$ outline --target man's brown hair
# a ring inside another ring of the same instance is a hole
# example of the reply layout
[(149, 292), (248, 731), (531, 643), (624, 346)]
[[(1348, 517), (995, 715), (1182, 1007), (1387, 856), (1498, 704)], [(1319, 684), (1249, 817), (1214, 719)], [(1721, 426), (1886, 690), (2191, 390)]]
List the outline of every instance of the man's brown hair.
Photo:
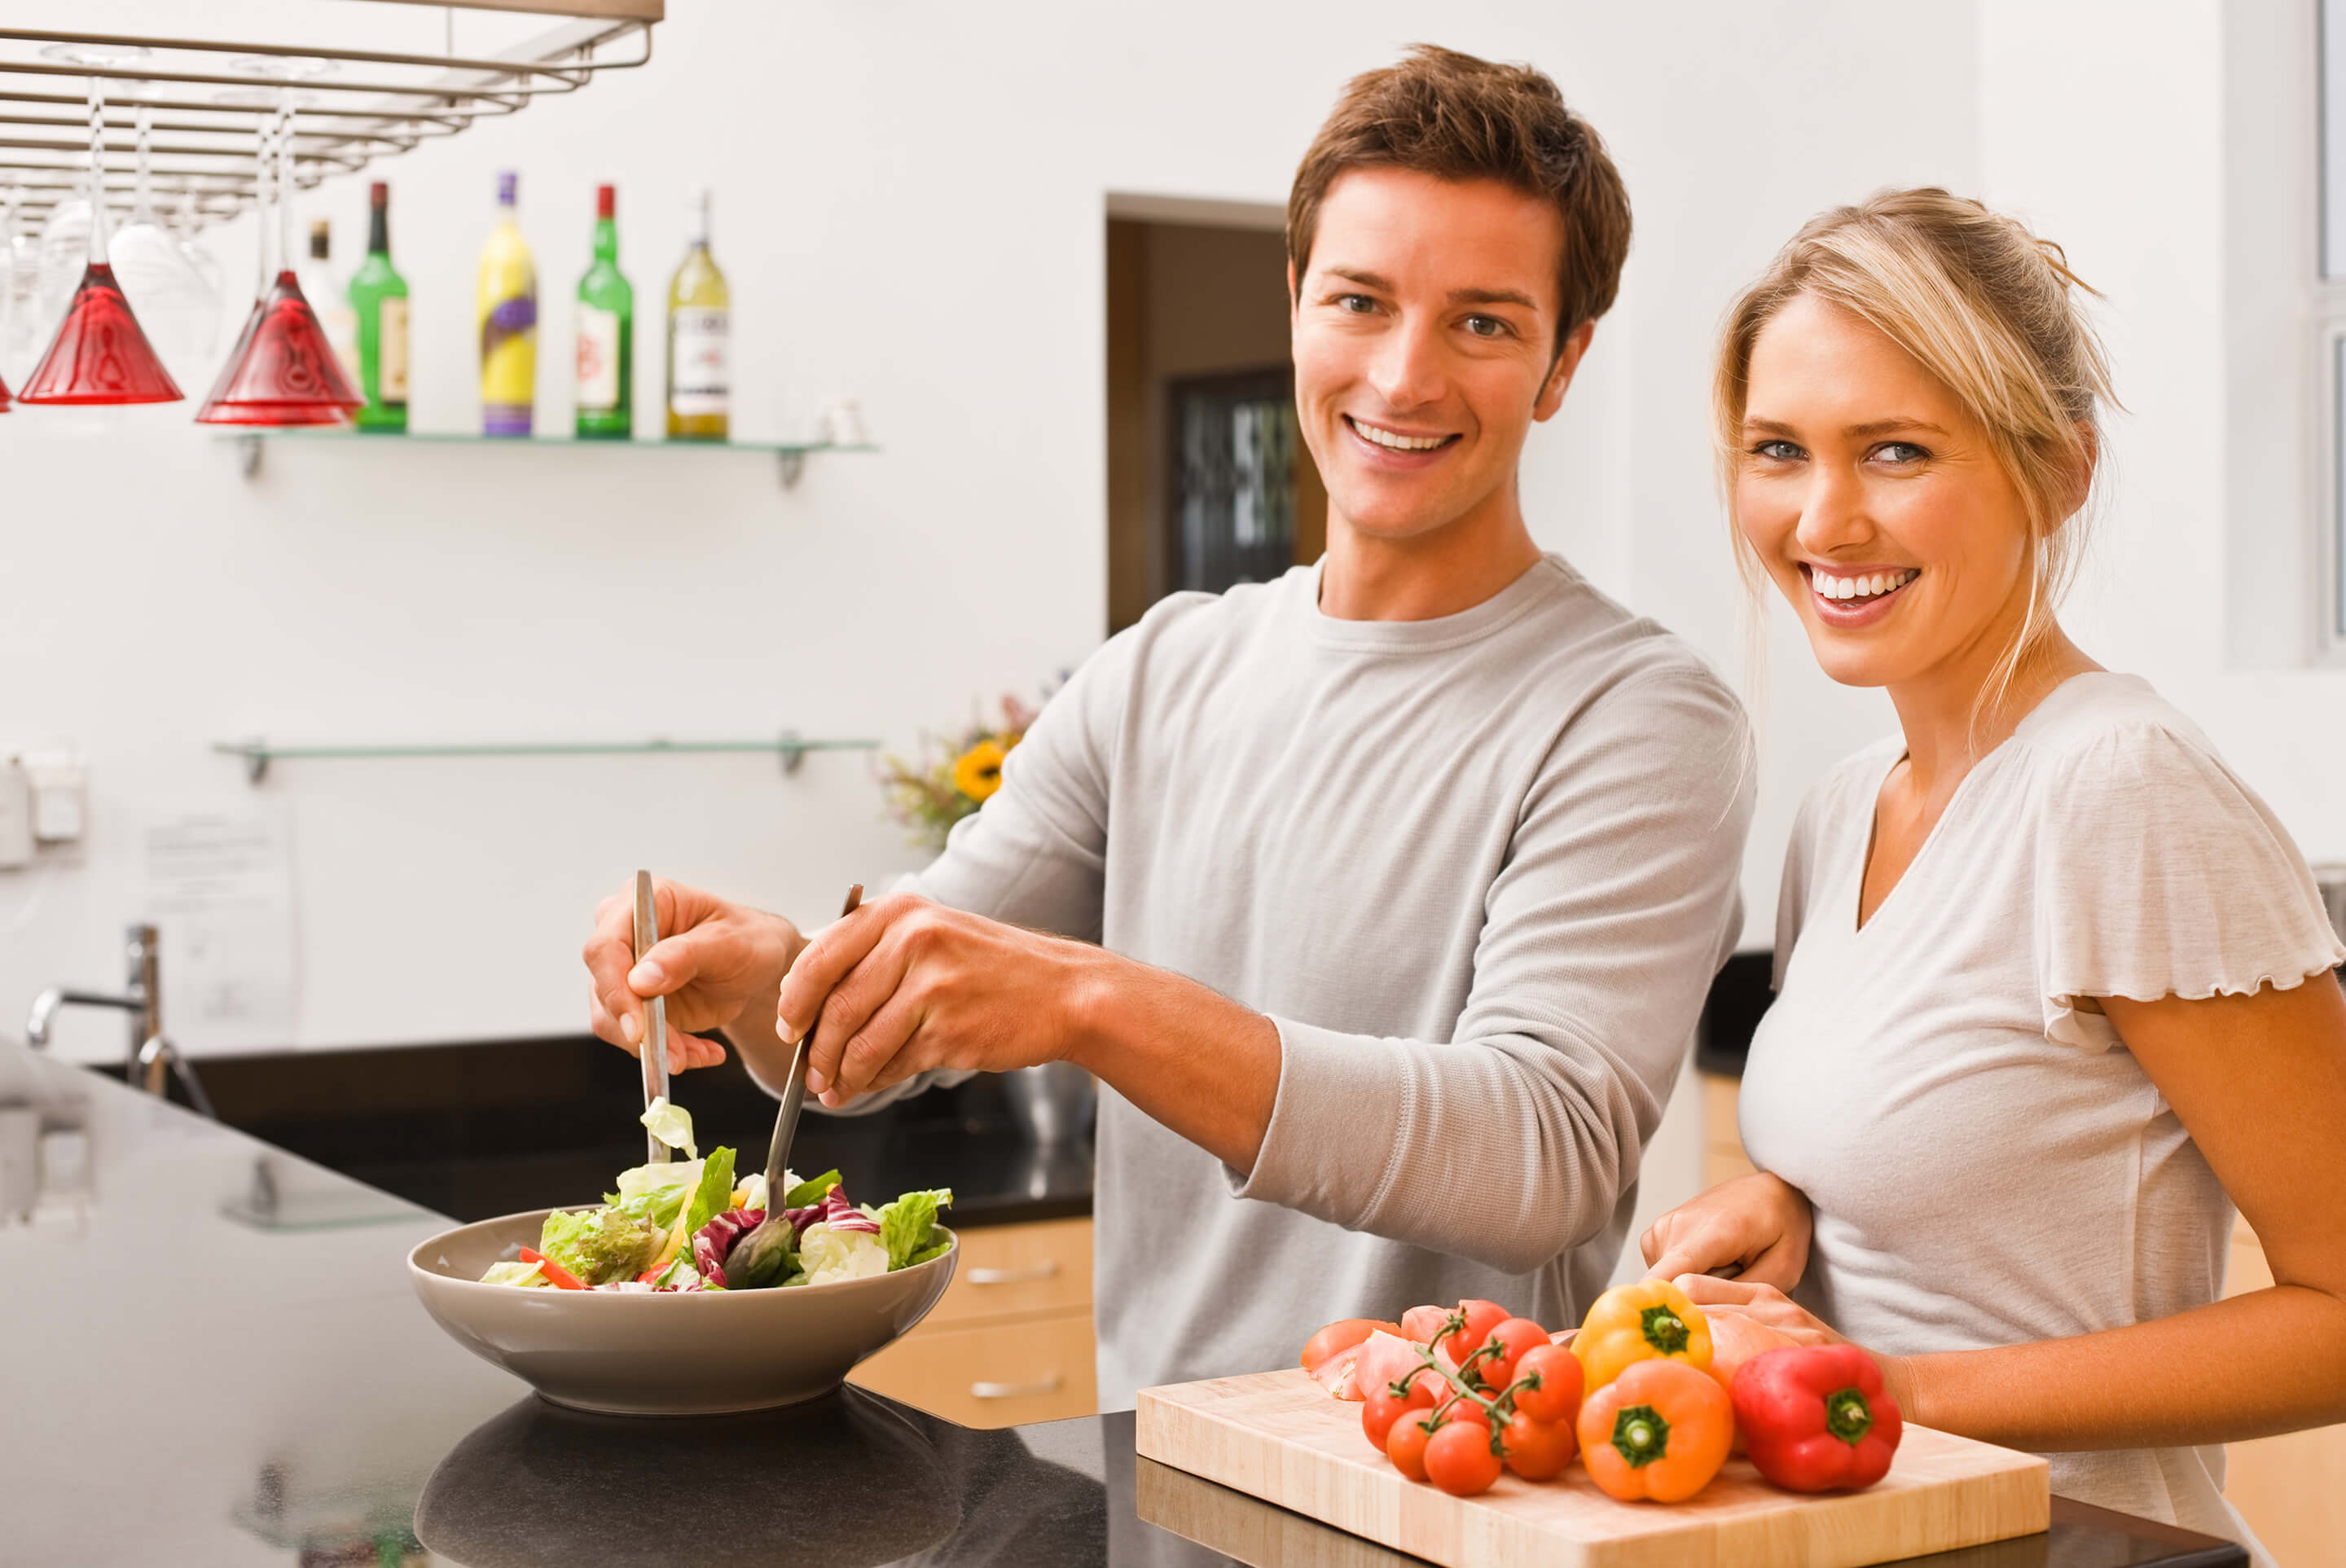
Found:
[(1580, 323), (1601, 316), (1613, 303), (1630, 239), (1631, 215), (1624, 184), (1595, 129), (1568, 108), (1552, 78), (1528, 66), (1498, 64), (1433, 45), (1417, 45), (1398, 64), (1353, 77), (1300, 161), (1288, 203), (1285, 245), (1299, 284), (1305, 274), (1321, 201), (1341, 174), (1361, 168), (1400, 168), (1450, 180), (1491, 179), (1552, 203), (1564, 222), (1557, 348)]

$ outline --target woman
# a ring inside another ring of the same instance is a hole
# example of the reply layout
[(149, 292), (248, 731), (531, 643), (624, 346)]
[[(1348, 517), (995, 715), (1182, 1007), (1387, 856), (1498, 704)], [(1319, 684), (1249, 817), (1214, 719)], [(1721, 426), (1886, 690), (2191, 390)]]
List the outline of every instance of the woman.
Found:
[[(2346, 1419), (2346, 1016), (2332, 969), (2345, 957), (2302, 859), (2279, 823), (2191, 723), (2137, 678), (2102, 670), (2066, 637), (2054, 614), (2093, 491), (2107, 373), (2060, 251), (1975, 203), (1924, 189), (1887, 193), (1812, 220), (1729, 313), (1715, 383), (1715, 410), (1733, 520), (1746, 555), (1792, 603), (1829, 677), (1889, 691), (1902, 733), (1838, 765), (1807, 798), (1790, 840), (1779, 918), (1777, 999), (1754, 1040), (1741, 1094), (1741, 1135), (1760, 1174), (1723, 1185), (1664, 1217), (1642, 1241), (1647, 1263), (1702, 1303), (1748, 1313), (1805, 1339), (1850, 1339), (1875, 1354), (1910, 1420), (2050, 1455), (2056, 1492), (2254, 1543), (2221, 1498), (2223, 1442)], [(2277, 1285), (2218, 1301), (2235, 1202), (2263, 1241)]]

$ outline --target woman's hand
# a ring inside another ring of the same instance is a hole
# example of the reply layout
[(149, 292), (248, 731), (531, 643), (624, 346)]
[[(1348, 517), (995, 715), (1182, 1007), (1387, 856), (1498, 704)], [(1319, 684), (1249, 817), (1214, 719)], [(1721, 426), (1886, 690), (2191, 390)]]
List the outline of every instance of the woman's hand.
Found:
[[(1821, 1319), (1805, 1310), (1773, 1286), (1691, 1273), (1679, 1275), (1672, 1282), (1710, 1318), (1730, 1313), (1748, 1318), (1800, 1345), (1826, 1345), (1850, 1342)], [(1906, 1420), (1918, 1421), (1912, 1369), (1905, 1359), (1869, 1350), (1865, 1352), (1881, 1367), (1886, 1387)]]
[(590, 972), (590, 1023), (597, 1036), (639, 1055), (649, 998), (665, 996), (670, 1071), (717, 1064), (725, 1059), (725, 1046), (701, 1034), (733, 1024), (753, 1011), (763, 1029), (782, 979), (805, 941), (789, 921), (665, 880), (655, 880), (655, 909), (661, 938), (639, 962), (633, 954), (633, 887), (598, 904), (595, 929), (581, 955)]
[(1725, 1182), (1662, 1216), (1641, 1237), (1640, 1247), (1652, 1276), (1668, 1278), (1684, 1274), (1705, 1275), (1733, 1268), (1739, 1280), (1788, 1290), (1797, 1285), (1804, 1271), (1811, 1236), (1811, 1212), (1805, 1196), (1780, 1178), (1763, 1172)]

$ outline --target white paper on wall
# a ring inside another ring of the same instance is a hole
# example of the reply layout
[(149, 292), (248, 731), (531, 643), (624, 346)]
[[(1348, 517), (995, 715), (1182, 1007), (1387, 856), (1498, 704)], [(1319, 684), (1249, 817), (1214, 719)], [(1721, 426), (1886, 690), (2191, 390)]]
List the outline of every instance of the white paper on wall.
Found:
[(299, 990), (290, 814), (280, 803), (189, 814), (150, 825), (146, 835), (147, 908), (159, 929), (164, 1028), (177, 1045), (190, 1054), (259, 1047), (283, 1047), (291, 1044)]

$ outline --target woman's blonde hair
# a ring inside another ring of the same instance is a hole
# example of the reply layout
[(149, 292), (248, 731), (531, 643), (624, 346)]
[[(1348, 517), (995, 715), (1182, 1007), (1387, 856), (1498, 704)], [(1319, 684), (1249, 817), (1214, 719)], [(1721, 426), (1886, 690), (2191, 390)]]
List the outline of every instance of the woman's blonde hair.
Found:
[(2097, 294), (2068, 268), (2062, 249), (2011, 218), (1936, 187), (1880, 191), (1861, 203), (1830, 209), (1809, 221), (1729, 310), (1723, 325), (1713, 385), (1714, 432), (1728, 513), (1746, 578), (1760, 585), (1759, 563), (1735, 521), (1735, 482), (1746, 453), (1743, 434), (1751, 355), (1761, 329), (1794, 300), (1810, 295), (1846, 311), (1881, 331), (1947, 387), (1985, 433), (1994, 455), (2022, 498), (2034, 540), (2025, 619), (1983, 690), (1982, 715), (1997, 708), (2021, 666), (2052, 626), (2054, 614), (2076, 574), (2100, 478), (2101, 406), (2116, 406), (2104, 350), (2078, 296)]

